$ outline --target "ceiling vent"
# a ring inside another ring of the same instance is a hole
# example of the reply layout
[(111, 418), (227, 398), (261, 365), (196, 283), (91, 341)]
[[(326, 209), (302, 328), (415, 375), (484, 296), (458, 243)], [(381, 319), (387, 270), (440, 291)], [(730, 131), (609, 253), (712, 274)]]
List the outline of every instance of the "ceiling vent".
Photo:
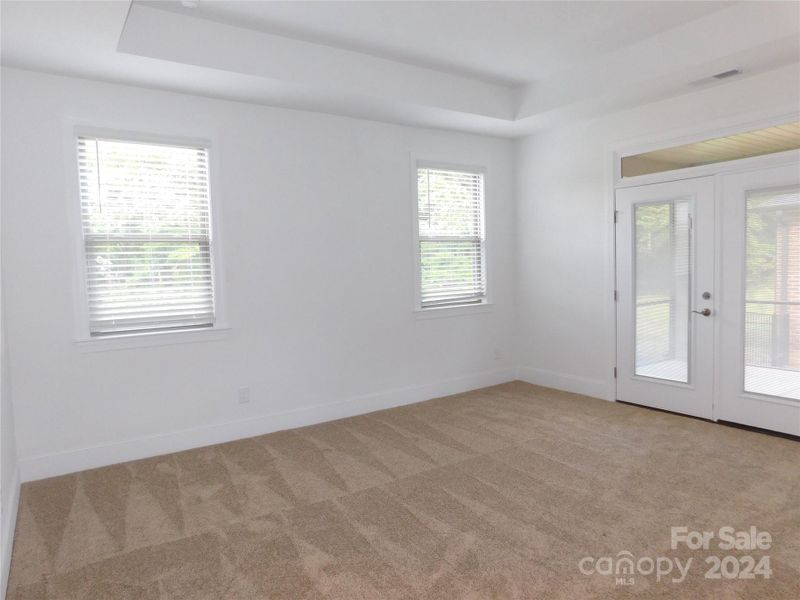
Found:
[(742, 73), (741, 69), (736, 68), (725, 71), (712, 75), (713, 78), (719, 80), (725, 79), (734, 76), (741, 74)]

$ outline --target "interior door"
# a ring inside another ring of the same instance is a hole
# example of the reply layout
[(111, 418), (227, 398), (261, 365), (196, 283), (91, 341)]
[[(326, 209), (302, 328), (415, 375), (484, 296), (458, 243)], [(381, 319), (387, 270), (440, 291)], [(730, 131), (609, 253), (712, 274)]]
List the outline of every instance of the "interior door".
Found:
[(712, 419), (714, 373), (714, 321), (715, 317), (714, 266), (714, 177), (703, 177), (616, 190), (617, 329), (617, 399), (657, 408)]
[(722, 176), (721, 201), (721, 265), (720, 390), (715, 418), (800, 435), (800, 168), (796, 164)]

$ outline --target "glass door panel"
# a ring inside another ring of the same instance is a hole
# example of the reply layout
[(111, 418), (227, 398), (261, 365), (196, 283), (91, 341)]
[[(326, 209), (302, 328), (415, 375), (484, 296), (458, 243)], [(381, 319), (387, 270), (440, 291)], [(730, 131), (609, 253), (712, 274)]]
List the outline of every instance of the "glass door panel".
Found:
[(744, 340), (744, 391), (800, 400), (800, 187), (792, 186), (778, 189), (751, 191), (746, 194), (746, 233), (745, 252), (746, 258)]
[(690, 208), (688, 199), (638, 204), (634, 205), (635, 255), (635, 375), (688, 383), (689, 379), (691, 271)]

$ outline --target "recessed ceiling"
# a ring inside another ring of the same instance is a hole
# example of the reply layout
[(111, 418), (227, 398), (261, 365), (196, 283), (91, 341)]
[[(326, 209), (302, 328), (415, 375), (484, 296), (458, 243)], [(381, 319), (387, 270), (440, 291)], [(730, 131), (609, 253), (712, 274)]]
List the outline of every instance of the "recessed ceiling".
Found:
[[(800, 79), (800, 3), (790, 2), (253, 2), (198, 0), (196, 8), (185, 8), (181, 2), (131, 2), (126, 0), (42, 2), (0, 1), (2, 65), (215, 97), (392, 122), (514, 137), (577, 118), (584, 118), (696, 90), (698, 86), (725, 85), (772, 70), (791, 67)], [(736, 67), (743, 74), (719, 82), (710, 76)]]
[(142, 2), (155, 7), (275, 34), (481, 78), (509, 85), (525, 84), (575, 66), (589, 58), (622, 47), (727, 7), (734, 3), (721, 1), (659, 2), (402, 2), (341, 2), (200, 0), (196, 8), (188, 9), (179, 2)]

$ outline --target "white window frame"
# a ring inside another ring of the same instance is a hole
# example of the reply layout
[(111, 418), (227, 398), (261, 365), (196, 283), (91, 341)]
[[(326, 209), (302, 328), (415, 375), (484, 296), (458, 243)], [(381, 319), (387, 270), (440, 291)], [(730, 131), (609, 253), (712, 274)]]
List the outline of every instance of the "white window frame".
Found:
[[(490, 247), (489, 222), (487, 200), (488, 180), (486, 167), (477, 165), (463, 164), (434, 160), (423, 159), (411, 154), (411, 162), (412, 218), (413, 236), (414, 286), (413, 312), (417, 318), (428, 318), (449, 317), (487, 312), (492, 309), (493, 303), (491, 293), (491, 269), (489, 265)], [(483, 241), (482, 267), (484, 271), (485, 296), (482, 302), (438, 307), (422, 307), (421, 298), (421, 266), (418, 203), (418, 170), (424, 168), (449, 170), (483, 175), (483, 205), (482, 209)]]
[[(73, 242), (74, 344), (80, 352), (90, 352), (165, 345), (215, 341), (226, 337), (230, 329), (227, 317), (223, 283), (225, 279), (222, 249), (222, 215), (219, 188), (219, 160), (215, 149), (217, 145), (212, 137), (199, 138), (180, 135), (165, 135), (121, 129), (91, 126), (67, 120), (64, 125), (65, 162), (68, 224)], [(154, 144), (206, 148), (208, 155), (212, 283), (214, 298), (214, 322), (211, 326), (169, 330), (147, 330), (99, 336), (90, 335), (87, 286), (87, 276), (78, 173), (78, 137), (93, 137)]]

